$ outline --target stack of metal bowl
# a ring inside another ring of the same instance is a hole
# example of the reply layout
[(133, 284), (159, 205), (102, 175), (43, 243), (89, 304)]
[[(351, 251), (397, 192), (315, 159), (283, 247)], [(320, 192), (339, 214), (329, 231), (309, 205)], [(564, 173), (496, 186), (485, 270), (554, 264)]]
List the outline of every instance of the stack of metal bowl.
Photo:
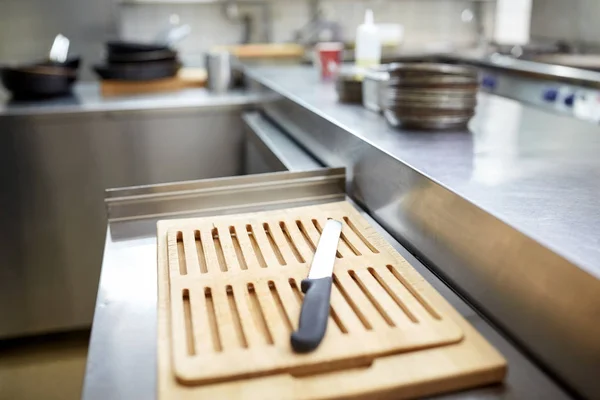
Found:
[(396, 126), (418, 129), (457, 129), (464, 128), (474, 113), (478, 88), (477, 71), (473, 68), (466, 66), (436, 63), (398, 63), (388, 65), (389, 79), (383, 96), (384, 114), (389, 123)]

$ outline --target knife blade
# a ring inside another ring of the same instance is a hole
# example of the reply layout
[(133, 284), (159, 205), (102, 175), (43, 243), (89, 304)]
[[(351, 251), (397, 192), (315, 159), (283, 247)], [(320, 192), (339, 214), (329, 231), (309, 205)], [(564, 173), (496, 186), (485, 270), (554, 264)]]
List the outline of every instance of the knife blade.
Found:
[(291, 334), (291, 344), (294, 351), (303, 353), (311, 351), (318, 347), (324, 336), (327, 327), (330, 305), (330, 298), (332, 283), (332, 276), (338, 244), (342, 229), (342, 223), (329, 218), (322, 232), (309, 271), (308, 277), (301, 282), (301, 290), (305, 294), (301, 309), (298, 330)]

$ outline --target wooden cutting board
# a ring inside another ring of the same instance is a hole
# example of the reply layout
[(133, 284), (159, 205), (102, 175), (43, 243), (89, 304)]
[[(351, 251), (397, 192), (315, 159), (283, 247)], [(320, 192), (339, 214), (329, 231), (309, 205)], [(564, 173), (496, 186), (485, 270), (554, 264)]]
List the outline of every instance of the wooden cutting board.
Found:
[(206, 83), (207, 77), (206, 70), (199, 68), (181, 68), (175, 77), (145, 81), (102, 80), (100, 84), (102, 95), (106, 97), (132, 95), (165, 92), (171, 92), (194, 87), (204, 87)]
[(305, 48), (301, 45), (289, 43), (270, 43), (262, 44), (257, 44), (236, 45), (224, 46), (216, 46), (212, 48), (212, 50), (219, 51), (227, 51), (242, 60), (257, 59), (301, 59), (305, 53)]
[[(499, 381), (505, 373), (505, 361), (410, 266), (396, 251), (372, 229), (350, 204), (342, 202), (270, 212), (192, 219), (161, 221), (158, 227), (159, 271), (159, 398), (205, 396), (209, 398), (333, 398), (390, 394), (394, 397), (411, 397)], [(292, 352), (288, 336), (297, 326), (302, 297), (298, 283), (306, 276), (322, 227), (328, 217), (344, 222), (335, 265), (329, 325), (325, 338), (316, 351), (300, 355)]]

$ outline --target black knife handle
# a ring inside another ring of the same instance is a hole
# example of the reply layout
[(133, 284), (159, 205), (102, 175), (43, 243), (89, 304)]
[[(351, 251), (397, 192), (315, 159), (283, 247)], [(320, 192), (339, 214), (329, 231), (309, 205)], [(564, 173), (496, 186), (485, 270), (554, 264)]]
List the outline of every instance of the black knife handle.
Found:
[(312, 351), (319, 345), (324, 336), (327, 327), (330, 305), (330, 298), (332, 283), (332, 277), (327, 277), (318, 279), (304, 279), (301, 283), (301, 289), (305, 294), (302, 305), (299, 322), (299, 329), (291, 334), (291, 344), (294, 351), (301, 353)]

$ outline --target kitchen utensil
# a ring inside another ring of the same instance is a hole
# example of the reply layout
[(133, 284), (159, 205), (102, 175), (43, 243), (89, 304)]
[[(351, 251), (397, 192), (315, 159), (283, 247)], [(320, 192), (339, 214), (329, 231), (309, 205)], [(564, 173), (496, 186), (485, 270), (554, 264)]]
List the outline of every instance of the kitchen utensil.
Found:
[(93, 67), (94, 71), (99, 75), (101, 79), (133, 81), (140, 81), (153, 80), (171, 77), (176, 75), (181, 65), (177, 60), (172, 61), (163, 61), (140, 63), (127, 63), (119, 64), (97, 65)]
[(473, 112), (468, 112), (463, 114), (453, 115), (412, 115), (409, 113), (406, 114), (395, 112), (391, 110), (385, 110), (384, 115), (391, 126), (401, 126), (404, 128), (419, 130), (432, 130), (436, 129), (451, 130), (461, 130), (465, 128), (468, 122), (474, 114)]
[(176, 52), (170, 48), (170, 47), (190, 34), (192, 28), (188, 25), (179, 25), (181, 26), (172, 27), (158, 34), (154, 42), (111, 41), (106, 42), (106, 46), (109, 63), (119, 63), (140, 62), (176, 59)]
[(468, 92), (454, 94), (448, 91), (428, 94), (421, 94), (417, 91), (397, 91), (389, 90), (384, 98), (384, 101), (387, 106), (397, 104), (409, 105), (412, 102), (419, 103), (419, 106), (425, 106), (434, 107), (438, 106), (442, 107), (445, 105), (450, 106), (454, 106), (462, 108), (467, 107), (474, 107), (476, 103), (476, 94)]
[(344, 70), (339, 73), (336, 79), (336, 90), (338, 94), (338, 101), (346, 103), (361, 103), (362, 99), (362, 83), (363, 79), (362, 72), (352, 68), (353, 69)]
[[(180, 381), (190, 385), (221, 381), (225, 382), (255, 376), (271, 375), (283, 371), (293, 374), (366, 363), (379, 355), (455, 343), (461, 340), (463, 334), (451, 318), (435, 319), (414, 308), (416, 300), (400, 290), (398, 281), (390, 287), (391, 292), (419, 323), (415, 323), (377, 282), (376, 276), (385, 279), (393, 278), (386, 265), (398, 265), (387, 253), (382, 253), (358, 227), (356, 218), (340, 212), (325, 214), (316, 209), (308, 210), (301, 209), (282, 212), (259, 213), (239, 216), (184, 220), (190, 224), (178, 226), (168, 234), (170, 283), (175, 374)], [(296, 329), (301, 303), (300, 283), (307, 275), (309, 265), (323, 228), (330, 217), (344, 223), (342, 239), (339, 243), (331, 302), (329, 327), (317, 351), (301, 357), (290, 348), (290, 334)], [(190, 353), (190, 339), (197, 338), (194, 352)], [(231, 310), (228, 298), (235, 300), (237, 311)], [(262, 321), (258, 326), (252, 322), (252, 317)], [(186, 314), (188, 297), (191, 313)]]
[(308, 277), (301, 282), (301, 290), (305, 295), (303, 300), (298, 328), (291, 336), (291, 344), (294, 351), (301, 353), (312, 351), (320, 344), (325, 334), (329, 317), (331, 287), (333, 270), (338, 245), (343, 225), (338, 221), (329, 218), (326, 223), (321, 234), (311, 265)]
[(1, 67), (2, 83), (6, 89), (12, 93), (13, 98), (18, 99), (31, 99), (49, 97), (53, 97), (70, 93), (72, 85), (76, 78), (76, 71), (60, 67), (44, 66), (26, 66), (22, 67)]
[(421, 76), (444, 75), (463, 76), (477, 79), (477, 71), (474, 67), (450, 64), (436, 63), (406, 62), (408, 63), (393, 63), (388, 65), (388, 71), (392, 80), (395, 76)]
[[(505, 361), (382, 237), (377, 234), (349, 203), (341, 202), (275, 211), (189, 219), (159, 221), (158, 229), (158, 399), (181, 398), (271, 398), (275, 399), (358, 398), (386, 397), (391, 398), (421, 397), (501, 381), (505, 373)], [(289, 346), (289, 335), (296, 328), (302, 295), (297, 284), (305, 277), (321, 231), (329, 217), (343, 223), (333, 278), (329, 327), (318, 350), (307, 354), (295, 354)]]
[(109, 54), (111, 53), (128, 54), (133, 53), (154, 51), (158, 51), (169, 50), (168, 46), (163, 43), (145, 43), (141, 42), (121, 41), (109, 41), (105, 44)]
[(414, 87), (423, 88), (439, 88), (450, 87), (454, 88), (458, 87), (475, 88), (477, 91), (478, 81), (476, 77), (464, 76), (454, 76), (450, 74), (440, 75), (432, 75), (422, 74), (420, 75), (398, 75), (393, 78), (388, 80), (390, 86), (406, 88)]
[(128, 52), (108, 52), (107, 56), (107, 60), (109, 64), (132, 63), (136, 63), (160, 61), (172, 61), (177, 59), (177, 52), (170, 49), (166, 49), (164, 50), (160, 50)]
[(476, 105), (476, 99), (468, 99), (460, 100), (452, 99), (448, 100), (435, 98), (429, 101), (412, 100), (408, 99), (402, 100), (390, 100), (384, 101), (384, 107), (394, 112), (399, 115), (403, 112), (412, 114), (425, 113), (446, 113), (449, 111), (454, 110), (472, 113)]
[(318, 43), (315, 47), (315, 63), (320, 73), (321, 79), (330, 79), (336, 76), (341, 66), (342, 58), (343, 44), (336, 42), (327, 42), (323, 43)]
[(389, 78), (386, 65), (373, 68), (368, 68), (365, 72), (362, 84), (362, 103), (365, 108), (375, 112), (381, 112), (384, 106), (383, 103), (385, 92)]
[(438, 63), (406, 63), (389, 64), (388, 69), (390, 77), (382, 96), (382, 103), (386, 120), (393, 126), (400, 126), (415, 129), (463, 129), (473, 115), (477, 100), (478, 84), (477, 71), (471, 67)]
[(224, 51), (211, 51), (205, 54), (205, 65), (207, 72), (207, 87), (209, 91), (220, 93), (225, 92), (231, 88), (233, 83), (232, 76), (232, 62), (231, 53)]
[(53, 62), (59, 63), (63, 63), (66, 61), (70, 43), (69, 39), (62, 35), (63, 34), (58, 34), (55, 38), (53, 44), (49, 53), (49, 60)]
[(73, 70), (77, 70), (79, 67), (82, 59), (78, 56), (68, 56), (64, 62), (60, 62), (51, 60), (45, 60), (34, 63), (35, 66), (43, 66), (60, 67), (69, 69)]
[(81, 62), (81, 58), (77, 56), (70, 56), (63, 62), (59, 62), (48, 60), (46, 60), (32, 64), (33, 67), (39, 67), (37, 66), (46, 67), (51, 67), (55, 68), (55, 72), (59, 72), (62, 68), (64, 73), (68, 74), (68, 80), (71, 84), (75, 82), (77, 78), (77, 71)]

